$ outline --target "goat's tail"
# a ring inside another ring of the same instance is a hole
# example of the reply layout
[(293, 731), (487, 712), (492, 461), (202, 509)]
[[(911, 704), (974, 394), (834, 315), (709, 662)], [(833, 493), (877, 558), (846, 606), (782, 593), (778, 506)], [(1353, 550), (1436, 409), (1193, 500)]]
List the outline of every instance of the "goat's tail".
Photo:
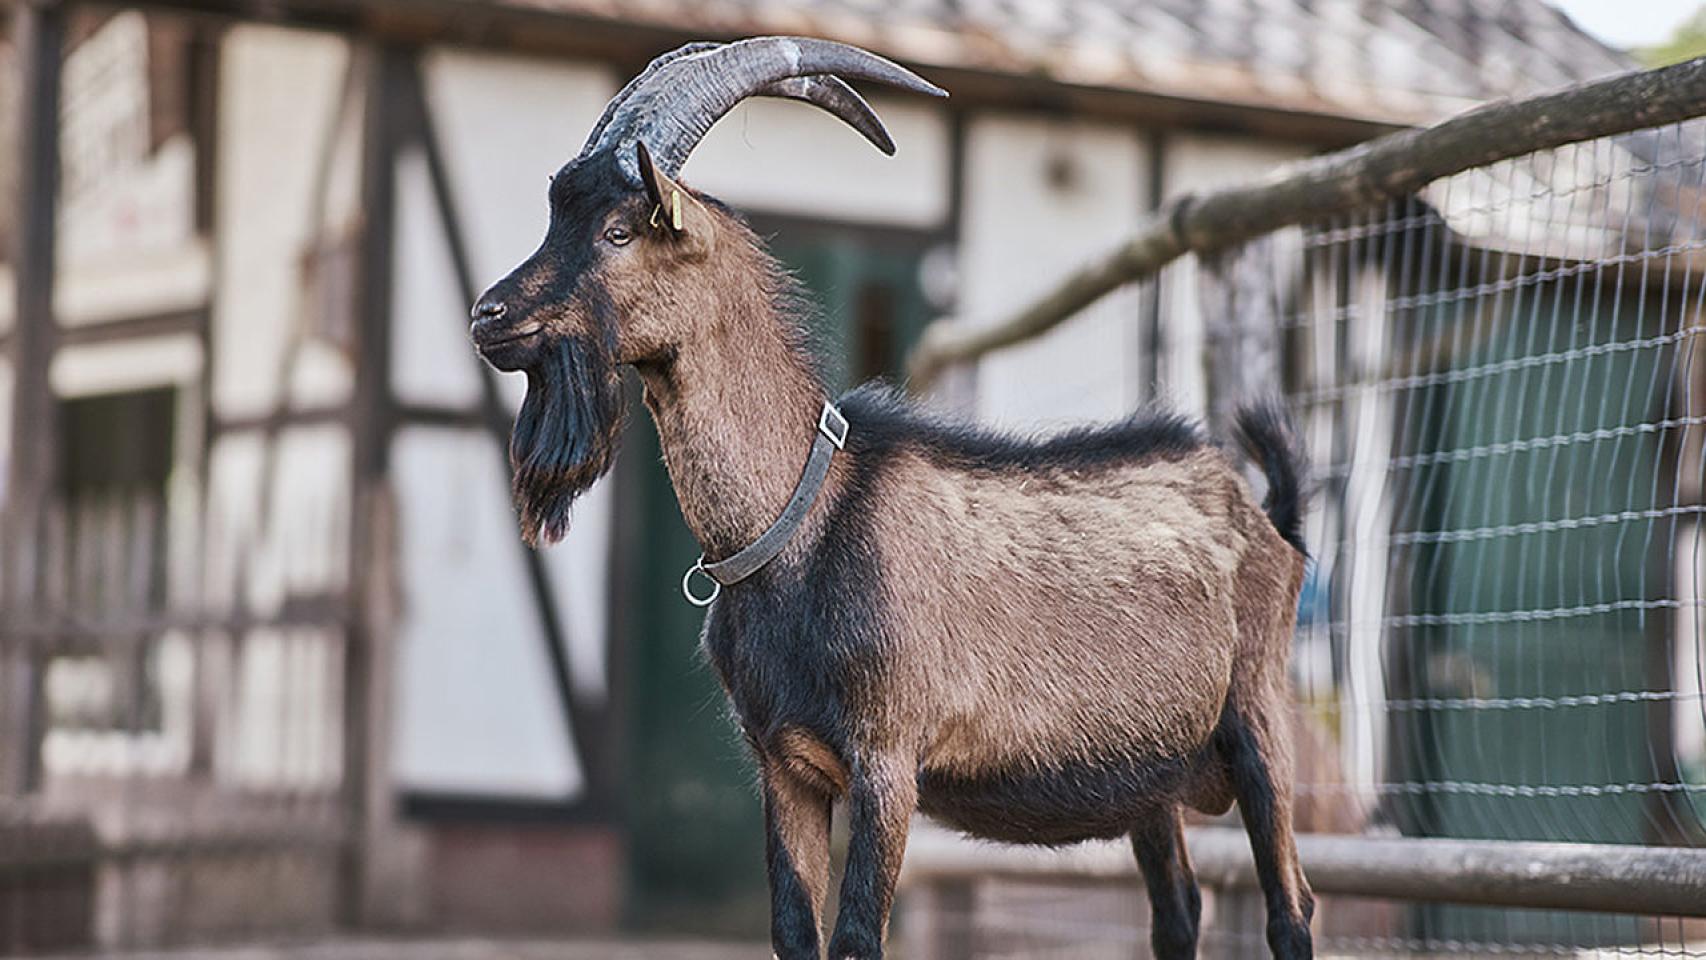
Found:
[(1276, 401), (1240, 407), (1235, 415), (1234, 436), (1245, 452), (1262, 468), (1268, 483), (1268, 491), (1263, 506), (1278, 533), (1301, 553), (1307, 553), (1302, 533), (1302, 526), (1307, 475), (1307, 460), (1298, 442), (1287, 413)]

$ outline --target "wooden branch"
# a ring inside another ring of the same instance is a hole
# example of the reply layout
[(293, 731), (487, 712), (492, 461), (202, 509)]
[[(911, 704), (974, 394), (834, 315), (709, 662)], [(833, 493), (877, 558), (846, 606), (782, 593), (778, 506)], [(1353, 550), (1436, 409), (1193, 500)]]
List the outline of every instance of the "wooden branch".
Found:
[(1515, 102), (1495, 101), (1428, 128), (1405, 130), (1280, 169), (1271, 179), (1180, 199), (1143, 219), (1130, 237), (1109, 253), (1075, 271), (1048, 293), (1009, 318), (987, 326), (939, 321), (927, 328), (909, 360), (909, 385), (914, 392), (924, 391), (946, 367), (1037, 336), (1124, 284), (1147, 278), (1187, 252), (1210, 253), (1280, 228), (1319, 220), (1414, 193), (1435, 180), (1499, 161), (1568, 144), (1691, 119), (1706, 112), (1706, 61), (1705, 57), (1672, 66), (1622, 75)]

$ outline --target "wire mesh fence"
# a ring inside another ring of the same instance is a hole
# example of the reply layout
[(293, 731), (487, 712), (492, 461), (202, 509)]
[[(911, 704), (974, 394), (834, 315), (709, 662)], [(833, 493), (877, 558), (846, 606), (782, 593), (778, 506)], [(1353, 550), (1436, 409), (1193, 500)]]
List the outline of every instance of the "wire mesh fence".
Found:
[(1296, 663), (1304, 713), (1337, 747), (1342, 779), (1298, 785), (1301, 791), (1338, 797), (1369, 825), (1418, 835), (1625, 843), (1699, 844), (1706, 791), (1706, 714), (1702, 710), (1699, 558), (1703, 485), (1697, 337), (1702, 330), (1701, 209), (1706, 127), (1694, 122), (1522, 157), (1437, 182), (1417, 197), (1257, 247), (1276, 271), (1288, 259), (1294, 275), (1276, 286), (1287, 388), (1323, 486), (1308, 529), (1317, 557), (1302, 609)]
[[(1679, 847), (1706, 845), (1706, 631), (1701, 612), (1706, 562), (1706, 355), (1706, 122), (1691, 121), (1539, 152), (1457, 174), (1382, 207), (1265, 235), (1217, 257), (1177, 260), (1154, 281), (1163, 307), (1161, 392), (1189, 396), (1206, 368), (1210, 420), (1222, 418), (1238, 398), (1279, 390), (1289, 401), (1318, 482), (1305, 534), (1313, 554), (1294, 647), (1299, 830), (1371, 835)], [(1706, 925), (1697, 919), (1322, 897), (1316, 941), (1324, 955), (1706, 955)], [(923, 954), (992, 957), (1127, 956), (1148, 946), (1136, 886), (1090, 892), (1011, 877), (975, 883), (923, 909)], [(1262, 912), (1245, 894), (1220, 891), (1205, 910), (1204, 952), (1228, 957), (1263, 953)]]

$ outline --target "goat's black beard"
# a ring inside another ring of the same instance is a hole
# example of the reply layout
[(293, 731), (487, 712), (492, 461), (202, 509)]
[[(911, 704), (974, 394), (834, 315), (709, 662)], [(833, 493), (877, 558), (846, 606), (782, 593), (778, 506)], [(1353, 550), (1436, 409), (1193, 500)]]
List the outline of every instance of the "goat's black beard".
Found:
[(623, 422), (624, 406), (619, 372), (610, 349), (592, 337), (566, 337), (548, 346), (541, 361), (527, 370), (528, 387), (511, 434), (512, 491), (524, 541), (534, 546), (559, 541), (568, 529), (572, 502), (611, 468)]

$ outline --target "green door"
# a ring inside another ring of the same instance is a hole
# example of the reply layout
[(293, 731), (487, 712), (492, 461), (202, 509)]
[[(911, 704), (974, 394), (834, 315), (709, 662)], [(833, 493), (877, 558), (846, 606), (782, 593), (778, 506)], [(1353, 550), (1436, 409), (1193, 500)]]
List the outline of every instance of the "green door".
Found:
[[(1456, 323), (1457, 357), (1442, 381), (1417, 395), (1405, 420), (1430, 434), (1416, 444), (1432, 461), (1417, 471), (1392, 556), (1395, 570), (1407, 570), (1414, 619), (1393, 627), (1390, 667), (1417, 711), (1393, 724), (1396, 793), (1388, 802), (1406, 833), (1467, 838), (1638, 843), (1654, 839), (1654, 796), (1643, 787), (1660, 777), (1648, 729), (1650, 704), (1614, 694), (1647, 689), (1669, 615), (1657, 602), (1672, 591), (1662, 553), (1673, 519), (1656, 510), (1673, 490), (1663, 475), (1659, 435), (1629, 428), (1662, 417), (1672, 353), (1668, 348), (1607, 347), (1651, 342), (1664, 320), (1635, 293), (1599, 298), (1570, 284), (1541, 287), (1480, 304), (1477, 317), (1432, 317), (1434, 331)], [(1436, 940), (1630, 942), (1639, 932), (1628, 918), (1423, 906), (1415, 914), (1418, 934)]]

